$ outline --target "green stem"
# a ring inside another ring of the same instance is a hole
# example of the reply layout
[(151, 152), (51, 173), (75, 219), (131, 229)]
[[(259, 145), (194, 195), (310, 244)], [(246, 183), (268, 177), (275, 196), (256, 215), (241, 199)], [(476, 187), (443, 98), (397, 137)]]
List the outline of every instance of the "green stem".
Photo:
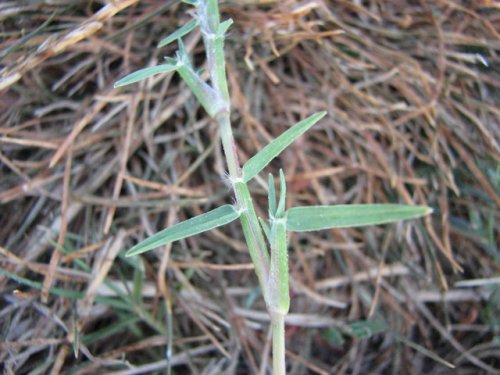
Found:
[(200, 11), (200, 19), (201, 29), (205, 46), (206, 53), (210, 76), (214, 89), (229, 103), (229, 94), (226, 76), (224, 49), (224, 35), (219, 31), (220, 21), (220, 17), (217, 0), (205, 0), (206, 2), (199, 11)]
[(236, 182), (234, 185), (235, 196), (241, 213), (240, 220), (245, 238), (249, 251), (262, 291), (265, 300), (267, 305), (269, 299), (269, 290), (268, 285), (269, 266), (270, 262), (265, 240), (254, 208), (251, 196), (246, 183), (240, 182)]
[(290, 306), (289, 283), (288, 256), (286, 234), (286, 223), (284, 218), (271, 219), (270, 237), (271, 249), (271, 255), (269, 271), (269, 277), (267, 285), (268, 293), (267, 307), (271, 315), (275, 314), (284, 316), (288, 313)]
[[(247, 184), (243, 182), (241, 166), (238, 159), (236, 147), (230, 121), (230, 100), (226, 76), (224, 50), (224, 38), (223, 31), (219, 30), (220, 22), (217, 0), (204, 0), (198, 8), (202, 34), (206, 50), (208, 67), (212, 84), (219, 97), (225, 102), (220, 111), (213, 116), (219, 123), (221, 139), (231, 181), (238, 207), (241, 212), (240, 220), (247, 245), (256, 272), (266, 305), (270, 306), (269, 270), (270, 264), (270, 258), (266, 242), (253, 203)], [(281, 363), (279, 370), (275, 370), (275, 374), (285, 375), (284, 358), (284, 315), (278, 318), (273, 318), (273, 334), (275, 343), (272, 348), (277, 354), (277, 358)]]
[(266, 302), (268, 301), (267, 285), (270, 262), (266, 244), (255, 210), (251, 196), (246, 183), (242, 182), (241, 176), (241, 170), (236, 151), (236, 147), (229, 119), (229, 113), (223, 112), (216, 117), (220, 127), (221, 139), (228, 167), (229, 174), (233, 187), (238, 207), (242, 212), (240, 218), (244, 235), (255, 270)]
[[(267, 307), (271, 317), (272, 332), (273, 340), (273, 367), (275, 375), (285, 374), (285, 339), (284, 320), (290, 308), (288, 258), (286, 232), (286, 222), (284, 218), (280, 217), (271, 219), (270, 239), (271, 247), (271, 255), (268, 287), (269, 291)], [(284, 175), (281, 187), (280, 205), (284, 205), (285, 193)], [(280, 213), (279, 207), (273, 214)]]
[(205, 34), (205, 46), (207, 53), (207, 64), (215, 68), (210, 70), (213, 87), (219, 92), (224, 99), (229, 101), (229, 94), (226, 76), (225, 60), (223, 50), (224, 40), (224, 36), (213, 32)]
[(272, 355), (273, 363), (273, 371), (274, 375), (286, 375), (285, 346), (285, 316), (280, 314), (273, 315), (271, 316), (272, 322), (272, 343), (273, 351)]
[(259, 223), (247, 184), (242, 181), (242, 174), (230, 121), (230, 102), (226, 77), (224, 50), (224, 35), (219, 34), (219, 12), (216, 0), (208, 0), (200, 9), (200, 22), (207, 53), (208, 67), (213, 87), (223, 101), (225, 101), (224, 109), (214, 116), (219, 124), (221, 139), (230, 177), (238, 207), (241, 211), (240, 219), (244, 235), (266, 303), (268, 302), (268, 295), (267, 286), (270, 262), (266, 242)]
[[(241, 169), (236, 150), (236, 145), (234, 139), (230, 121), (230, 116), (228, 112), (221, 112), (216, 118), (219, 125), (221, 140), (227, 164), (230, 177), (234, 180), (241, 178), (242, 174)], [(226, 106), (229, 108), (229, 105)]]

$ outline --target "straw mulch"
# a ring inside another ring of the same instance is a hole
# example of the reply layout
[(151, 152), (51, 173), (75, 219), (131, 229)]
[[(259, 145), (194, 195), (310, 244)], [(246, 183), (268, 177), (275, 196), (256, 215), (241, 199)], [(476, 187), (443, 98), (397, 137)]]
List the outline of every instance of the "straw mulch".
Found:
[[(289, 374), (456, 374), (499, 373), (499, 173), (500, 5), (493, 0), (473, 1), (305, 1), (235, 0), (222, 3), (223, 16), (234, 18), (226, 43), (234, 129), (242, 162), (298, 120), (323, 109), (329, 115), (272, 163), (267, 172), (285, 171), (288, 184), (288, 205), (386, 203), (429, 204), (435, 213), (427, 219), (374, 227), (289, 236), (292, 305), (286, 332)], [(173, 0), (58, 1), (4, 1), (0, 6), (0, 310), (0, 365), (4, 374), (121, 374), (164, 373), (169, 366), (175, 374), (270, 374), (269, 322), (238, 222), (130, 259), (123, 256), (125, 250), (155, 231), (233, 200), (224, 179), (225, 167), (217, 130), (177, 75), (163, 75), (122, 89), (113, 89), (113, 82), (134, 70), (156, 64), (175, 52), (176, 44), (157, 51), (156, 42), (190, 19), (189, 8)], [(196, 31), (184, 40), (198, 67), (204, 67), (203, 46)], [(266, 216), (266, 186), (262, 178), (250, 184), (260, 215)]]

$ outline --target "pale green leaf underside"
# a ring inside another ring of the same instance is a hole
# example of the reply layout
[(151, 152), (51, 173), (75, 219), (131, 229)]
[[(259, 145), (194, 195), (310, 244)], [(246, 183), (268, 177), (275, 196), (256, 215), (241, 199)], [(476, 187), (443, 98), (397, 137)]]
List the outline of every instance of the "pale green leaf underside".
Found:
[(326, 206), (310, 206), (290, 208), (287, 213), (287, 230), (296, 232), (321, 230), (326, 229), (355, 227), (388, 223), (406, 219), (412, 219), (427, 215), (432, 212), (431, 208), (423, 206), (413, 206), (394, 204), (368, 204), (364, 205), (348, 205)]
[(161, 48), (186, 35), (196, 28), (199, 24), (199, 19), (195, 18), (184, 25), (171, 34), (161, 40), (158, 45), (158, 48)]
[(133, 256), (172, 242), (192, 236), (232, 222), (240, 216), (239, 212), (231, 205), (225, 205), (208, 212), (182, 222), (161, 231), (148, 238), (131, 248), (126, 254), (126, 256)]
[(267, 145), (249, 160), (245, 164), (243, 167), (243, 178), (244, 182), (248, 182), (264, 169), (271, 161), (301, 135), (304, 133), (327, 114), (324, 110), (323, 112), (318, 112), (299, 122), (279, 136)]
[(179, 66), (172, 64), (162, 64), (155, 66), (141, 69), (132, 73), (117, 81), (114, 85), (115, 88), (131, 84), (145, 79), (158, 74), (171, 72), (177, 70)]

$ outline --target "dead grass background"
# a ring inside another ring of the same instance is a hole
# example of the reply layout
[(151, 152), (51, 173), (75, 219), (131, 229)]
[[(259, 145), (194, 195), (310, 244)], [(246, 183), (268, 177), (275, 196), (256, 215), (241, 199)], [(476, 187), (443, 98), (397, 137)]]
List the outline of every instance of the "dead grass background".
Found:
[[(226, 43), (235, 132), (243, 161), (299, 119), (325, 109), (330, 115), (273, 163), (269, 171), (285, 168), (289, 186), (288, 205), (387, 202), (430, 205), (436, 210), (431, 218), (393, 225), (290, 236), (290, 260), (293, 302), (287, 328), (289, 374), (460, 374), (499, 373), (499, 169), (500, 5), (494, 1), (359, 1), (223, 1), (223, 15), (235, 19)], [(112, 89), (113, 82), (132, 71), (158, 62), (175, 51), (176, 45), (156, 51), (157, 41), (190, 19), (186, 6), (174, 1), (143, 0), (85, 1), (4, 1), (0, 6), (0, 299), (0, 365), (5, 374), (123, 374), (164, 373), (169, 362), (175, 374), (269, 374), (269, 322), (237, 223), (128, 260), (123, 251), (141, 239), (170, 224), (233, 200), (223, 181), (224, 167), (217, 131), (177, 76), (160, 76), (124, 89)], [(203, 65), (201, 40), (195, 32), (186, 41), (198, 65)], [(264, 216), (265, 184), (259, 179), (251, 186)]]

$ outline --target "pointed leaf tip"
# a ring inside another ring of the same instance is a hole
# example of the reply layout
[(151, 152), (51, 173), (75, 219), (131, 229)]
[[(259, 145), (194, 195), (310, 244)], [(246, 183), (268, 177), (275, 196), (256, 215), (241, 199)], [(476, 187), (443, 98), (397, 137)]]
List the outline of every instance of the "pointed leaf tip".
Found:
[(296, 232), (313, 231), (336, 228), (344, 228), (383, 224), (409, 219), (415, 219), (429, 214), (433, 211), (429, 207), (421, 206), (414, 206), (394, 204), (368, 204), (364, 205), (348, 205), (326, 206), (310, 206), (290, 208), (287, 212), (287, 230)]
[(248, 182), (264, 169), (270, 162), (294, 141), (308, 130), (322, 118), (326, 115), (327, 111), (323, 111), (314, 114), (299, 122), (287, 130), (267, 145), (249, 160), (245, 164), (243, 167), (243, 178), (244, 182)]
[(176, 40), (181, 38), (189, 33), (195, 29), (199, 24), (199, 19), (195, 18), (184, 25), (166, 37), (161, 40), (158, 44), (157, 48), (161, 48), (171, 43)]
[(280, 188), (280, 195), (277, 209), (276, 210), (276, 217), (280, 218), (284, 216), (285, 211), (286, 199), (286, 182), (283, 170), (281, 169), (279, 170)]
[(175, 71), (177, 70), (179, 66), (175, 64), (170, 64), (166, 63), (168, 64), (163, 64), (159, 65), (138, 70), (130, 74), (119, 80), (114, 84), (114, 88), (128, 85), (137, 82), (141, 81), (155, 75)]
[(241, 214), (231, 205), (225, 205), (208, 212), (179, 223), (161, 231), (148, 238), (131, 248), (126, 254), (127, 257), (134, 256), (161, 246), (168, 244), (172, 242), (192, 236), (215, 228), (229, 223), (238, 218)]
[(220, 35), (224, 35), (232, 24), (233, 24), (234, 21), (230, 18), (231, 19), (228, 19), (219, 24), (217, 31), (218, 34)]
[(277, 205), (276, 196), (276, 192), (273, 175), (269, 172), (268, 179), (268, 202), (269, 216), (271, 217), (276, 215), (276, 209)]

